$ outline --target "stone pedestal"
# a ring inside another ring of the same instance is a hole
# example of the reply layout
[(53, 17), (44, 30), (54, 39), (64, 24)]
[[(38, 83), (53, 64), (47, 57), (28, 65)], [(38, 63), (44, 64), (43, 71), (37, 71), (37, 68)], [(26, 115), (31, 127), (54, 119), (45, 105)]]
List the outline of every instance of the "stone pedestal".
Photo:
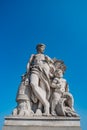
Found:
[(80, 125), (80, 118), (78, 117), (51, 117), (53, 116), (45, 117), (46, 116), (42, 117), (19, 117), (7, 116), (9, 117), (5, 117), (5, 121), (4, 125), (3, 130), (81, 130)]

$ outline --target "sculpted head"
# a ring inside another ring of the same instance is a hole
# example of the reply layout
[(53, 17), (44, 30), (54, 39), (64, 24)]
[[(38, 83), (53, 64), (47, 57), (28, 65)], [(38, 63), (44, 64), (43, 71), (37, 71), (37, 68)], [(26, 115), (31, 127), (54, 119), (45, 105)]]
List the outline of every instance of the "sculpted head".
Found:
[(59, 69), (55, 71), (55, 77), (62, 78), (63, 76), (63, 72), (64, 74), (63, 70)]
[(46, 47), (45, 44), (39, 43), (41, 44), (37, 44), (36, 49), (38, 53), (43, 53)]

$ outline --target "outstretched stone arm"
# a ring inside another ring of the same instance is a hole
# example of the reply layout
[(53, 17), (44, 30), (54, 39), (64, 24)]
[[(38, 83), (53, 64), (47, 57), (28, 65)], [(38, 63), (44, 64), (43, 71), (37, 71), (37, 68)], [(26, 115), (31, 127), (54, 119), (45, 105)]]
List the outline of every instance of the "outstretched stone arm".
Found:
[(30, 66), (33, 60), (34, 56), (34, 54), (32, 54), (27, 64), (27, 72), (28, 74), (30, 70)]

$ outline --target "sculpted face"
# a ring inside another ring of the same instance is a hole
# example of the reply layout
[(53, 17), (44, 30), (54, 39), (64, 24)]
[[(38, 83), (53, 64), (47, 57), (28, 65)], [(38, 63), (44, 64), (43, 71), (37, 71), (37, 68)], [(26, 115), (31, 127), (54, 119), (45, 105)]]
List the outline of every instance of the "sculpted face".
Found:
[(58, 70), (55, 72), (55, 76), (59, 78), (62, 78), (63, 76), (63, 71), (62, 70)]
[(45, 49), (45, 45), (43, 44), (38, 44), (36, 48), (38, 53), (43, 53)]
[(38, 52), (43, 53), (45, 49), (45, 48), (46, 47), (42, 46), (38, 48)]
[(64, 71), (60, 70), (59, 70), (58, 74), (59, 72), (59, 77), (63, 77), (63, 72)]

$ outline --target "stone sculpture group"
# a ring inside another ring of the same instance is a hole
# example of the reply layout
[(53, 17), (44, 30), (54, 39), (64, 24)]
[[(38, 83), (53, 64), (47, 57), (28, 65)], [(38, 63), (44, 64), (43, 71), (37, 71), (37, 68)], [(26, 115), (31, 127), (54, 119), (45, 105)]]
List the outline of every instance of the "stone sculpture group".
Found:
[(74, 100), (72, 95), (69, 91), (69, 87), (66, 80), (63, 77), (66, 67), (63, 61), (61, 60), (55, 59), (57, 58), (52, 59), (48, 56), (43, 54), (44, 51), (46, 46), (43, 44), (39, 44), (36, 46), (37, 54), (32, 54), (28, 62), (27, 67), (27, 71), (26, 73), (22, 75), (22, 79), (17, 93), (16, 99), (17, 103), (17, 107), (13, 110), (12, 115), (13, 116), (65, 116), (74, 117), (78, 116), (73, 107), (74, 103)]

